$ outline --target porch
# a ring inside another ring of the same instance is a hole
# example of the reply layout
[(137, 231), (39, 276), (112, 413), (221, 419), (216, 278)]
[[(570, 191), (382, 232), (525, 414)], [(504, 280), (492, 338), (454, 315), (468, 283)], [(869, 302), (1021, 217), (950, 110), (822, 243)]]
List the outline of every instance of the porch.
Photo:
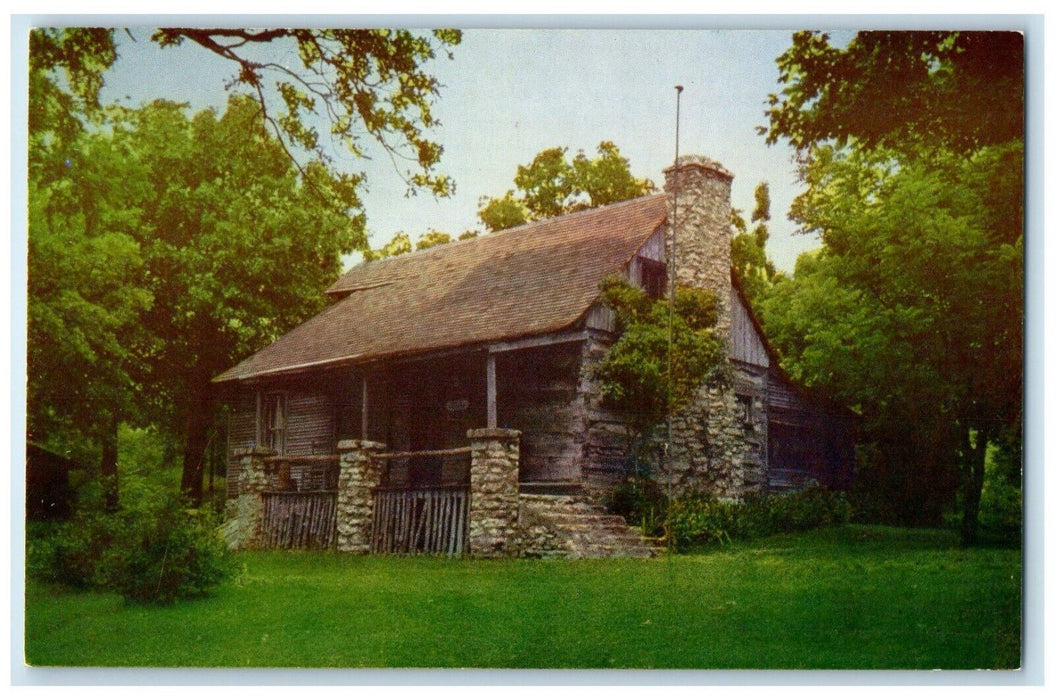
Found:
[(581, 485), (596, 435), (611, 441), (612, 430), (590, 432), (589, 401), (582, 393), (587, 342), (581, 331), (435, 354), (272, 379), (244, 388), (228, 400), (231, 410), (228, 435), (228, 498), (237, 498), (240, 487), (241, 452), (256, 446), (272, 452), (272, 463), (284, 462), (286, 471), (275, 476), (285, 490), (305, 490), (305, 479), (320, 479), (307, 468), (312, 460), (328, 459), (336, 470), (337, 444), (350, 440), (366, 440), (385, 444), (390, 455), (385, 459), (380, 487), (395, 489), (425, 489), (468, 484), (470, 466), (467, 432), (477, 427), (521, 431), (519, 475), (528, 488), (557, 488)]
[[(278, 456), (265, 449), (251, 448), (241, 452), (239, 495), (233, 502), (226, 534), (231, 547), (245, 549), (306, 548), (362, 553), (498, 556), (516, 554), (518, 508), (519, 431), (498, 429), (468, 430), (469, 447), (408, 453), (387, 451), (383, 444), (365, 440), (341, 441), (333, 456)], [(391, 487), (381, 483), (389, 462), (413, 458), (464, 457), (470, 461), (466, 482), (414, 487)]]

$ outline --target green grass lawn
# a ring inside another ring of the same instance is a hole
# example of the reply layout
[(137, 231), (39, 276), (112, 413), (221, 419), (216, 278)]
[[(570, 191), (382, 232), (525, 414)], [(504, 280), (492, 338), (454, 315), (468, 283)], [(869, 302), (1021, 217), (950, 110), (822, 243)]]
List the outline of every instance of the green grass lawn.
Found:
[(32, 665), (95, 666), (614, 668), (715, 669), (932, 669), (1016, 668), (1019, 664), (1021, 556), (1016, 548), (959, 549), (952, 533), (855, 526), (779, 537), (654, 560), (492, 561), (364, 557), (311, 553), (255, 553), (238, 555), (241, 573), (207, 598), (165, 607), (126, 605), (115, 595), (73, 592), (32, 582), (26, 585), (26, 656)]

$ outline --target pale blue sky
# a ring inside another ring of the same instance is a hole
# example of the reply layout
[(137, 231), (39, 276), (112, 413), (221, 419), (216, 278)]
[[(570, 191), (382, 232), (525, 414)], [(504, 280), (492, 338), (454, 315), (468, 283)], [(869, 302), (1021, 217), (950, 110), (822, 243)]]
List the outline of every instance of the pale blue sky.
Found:
[[(766, 97), (778, 89), (775, 58), (790, 45), (791, 31), (747, 31), (626, 29), (599, 30), (467, 29), (451, 60), (439, 58), (429, 67), (444, 86), (434, 111), (442, 123), (432, 136), (445, 147), (441, 168), (455, 179), (457, 190), (453, 198), (438, 200), (427, 194), (405, 199), (405, 185), (384, 155), (367, 163), (344, 160), (348, 170), (366, 170), (370, 187), (364, 198), (371, 244), (377, 247), (402, 230), (414, 238), (431, 228), (455, 234), (481, 226), (476, 215), (479, 197), (511, 189), (515, 169), (546, 147), (563, 146), (592, 153), (601, 140), (613, 140), (631, 163), (632, 172), (662, 185), (662, 169), (674, 160), (675, 84), (682, 84), (681, 154), (702, 154), (718, 160), (734, 173), (733, 205), (751, 212), (754, 186), (764, 179), (770, 183), (772, 198), (770, 253), (779, 267), (790, 271), (799, 252), (818, 245), (814, 238), (792, 234), (795, 225), (785, 218), (796, 188), (789, 147), (767, 146), (754, 129), (763, 123)], [(138, 103), (160, 96), (187, 102), (195, 109), (225, 104), (224, 82), (234, 74), (234, 66), (195, 46), (162, 50), (149, 40), (149, 29), (133, 30), (134, 42), (123, 32), (118, 33), (120, 59), (107, 75), (104, 98)], [(289, 46), (269, 46), (271, 60), (296, 62)]]

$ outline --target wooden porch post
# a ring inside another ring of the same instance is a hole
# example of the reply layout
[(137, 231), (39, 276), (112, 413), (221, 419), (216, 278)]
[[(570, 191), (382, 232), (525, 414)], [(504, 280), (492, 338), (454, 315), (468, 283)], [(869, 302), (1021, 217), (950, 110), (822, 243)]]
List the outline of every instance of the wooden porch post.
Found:
[(361, 440), (368, 440), (368, 385), (365, 371), (362, 376), (362, 404), (361, 427)]
[(256, 404), (255, 423), (254, 446), (263, 448), (263, 416), (262, 395), (260, 390), (258, 389), (255, 396)]
[(497, 427), (497, 409), (496, 386), (496, 377), (495, 354), (488, 351), (486, 364), (487, 382), (487, 427), (492, 429)]

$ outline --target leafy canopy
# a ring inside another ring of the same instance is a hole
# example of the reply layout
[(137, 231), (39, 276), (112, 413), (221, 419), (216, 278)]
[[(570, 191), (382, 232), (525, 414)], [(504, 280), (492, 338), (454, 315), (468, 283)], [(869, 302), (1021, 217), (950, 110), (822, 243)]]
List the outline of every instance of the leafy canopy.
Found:
[(769, 236), (767, 223), (770, 219), (770, 200), (768, 182), (761, 182), (755, 189), (755, 207), (750, 217), (754, 226), (750, 230), (740, 211), (734, 208), (732, 212), (732, 223), (735, 234), (731, 242), (731, 260), (734, 272), (752, 306), (756, 306), (766, 297), (773, 285), (781, 276), (766, 252), (766, 246)]
[(628, 160), (622, 156), (614, 142), (604, 141), (597, 146), (597, 157), (591, 159), (581, 150), (569, 161), (566, 148), (550, 148), (538, 153), (528, 166), (518, 166), (514, 181), (517, 191), (509, 190), (500, 198), (483, 197), (480, 201), (479, 218), (489, 231), (498, 231), (536, 220), (640, 197), (653, 191), (655, 186), (649, 180), (636, 178), (631, 174)]
[[(428, 131), (440, 125), (432, 110), (441, 85), (425, 68), (440, 52), (450, 59), (461, 40), (461, 31), (441, 28), (426, 33), (405, 29), (262, 29), (173, 27), (158, 29), (150, 38), (162, 48), (191, 42), (235, 65), (237, 71), (225, 87), (237, 94), (245, 94), (257, 105), (261, 118), (283, 150), (305, 176), (303, 163), (313, 161), (334, 165), (328, 147), (332, 143), (358, 160), (368, 155), (368, 142), (378, 145), (391, 160), (412, 193), (423, 189), (441, 197), (453, 193), (454, 182), (437, 170), (443, 147), (428, 136)], [(54, 88), (43, 101), (30, 100), (30, 133), (63, 126), (61, 120), (75, 120), (99, 108), (98, 97), (105, 71), (117, 59), (113, 29), (39, 28), (30, 32), (31, 80), (47, 79), (47, 73), (62, 72), (67, 90)], [(284, 53), (297, 56), (297, 62), (274, 61), (270, 57)], [(329, 124), (322, 134), (320, 124)]]
[(803, 231), (819, 234), (823, 248), (799, 260), (794, 278), (778, 283), (763, 309), (764, 324), (793, 376), (826, 390), (861, 412), (868, 473), (903, 520), (934, 522), (958, 485), (964, 506), (963, 541), (975, 541), (987, 446), (995, 439), (1012, 446), (1020, 440), (1022, 361), (1023, 123), (1022, 36), (1011, 32), (861, 32), (844, 49), (831, 46), (826, 35), (803, 31), (779, 61), (784, 92), (770, 100), (768, 139), (786, 138), (799, 149), (800, 176), (807, 189), (794, 202), (791, 213)]
[(805, 31), (794, 34), (792, 47), (777, 60), (782, 93), (769, 96), (768, 126), (759, 128), (771, 144), (783, 137), (801, 151), (830, 140), (840, 147), (852, 141), (867, 149), (886, 147), (905, 152), (934, 146), (964, 152), (1021, 138), (1024, 113), (1023, 73), (1024, 43), (1021, 33), (980, 31), (861, 31), (843, 49), (832, 44), (828, 33)]
[[(461, 42), (458, 31), (164, 28), (151, 36), (162, 48), (189, 41), (236, 65), (228, 108), (221, 117), (206, 111), (188, 119), (182, 106), (160, 101), (136, 110), (99, 104), (105, 72), (117, 59), (113, 29), (41, 28), (30, 32), (29, 167), (29, 430), (38, 440), (101, 445), (103, 473), (116, 474), (118, 420), (156, 421), (186, 442), (184, 487), (200, 497), (202, 460), (210, 413), (209, 378), (319, 309), (319, 291), (339, 273), (341, 255), (367, 246), (358, 191), (366, 175), (336, 172), (327, 147), (333, 142), (355, 158), (366, 157), (373, 145), (389, 156), (412, 191), (449, 195), (454, 183), (436, 170), (443, 148), (427, 135), (438, 123), (431, 108), (440, 88), (427, 63)], [(298, 59), (279, 64), (266, 57), (284, 51)]]

